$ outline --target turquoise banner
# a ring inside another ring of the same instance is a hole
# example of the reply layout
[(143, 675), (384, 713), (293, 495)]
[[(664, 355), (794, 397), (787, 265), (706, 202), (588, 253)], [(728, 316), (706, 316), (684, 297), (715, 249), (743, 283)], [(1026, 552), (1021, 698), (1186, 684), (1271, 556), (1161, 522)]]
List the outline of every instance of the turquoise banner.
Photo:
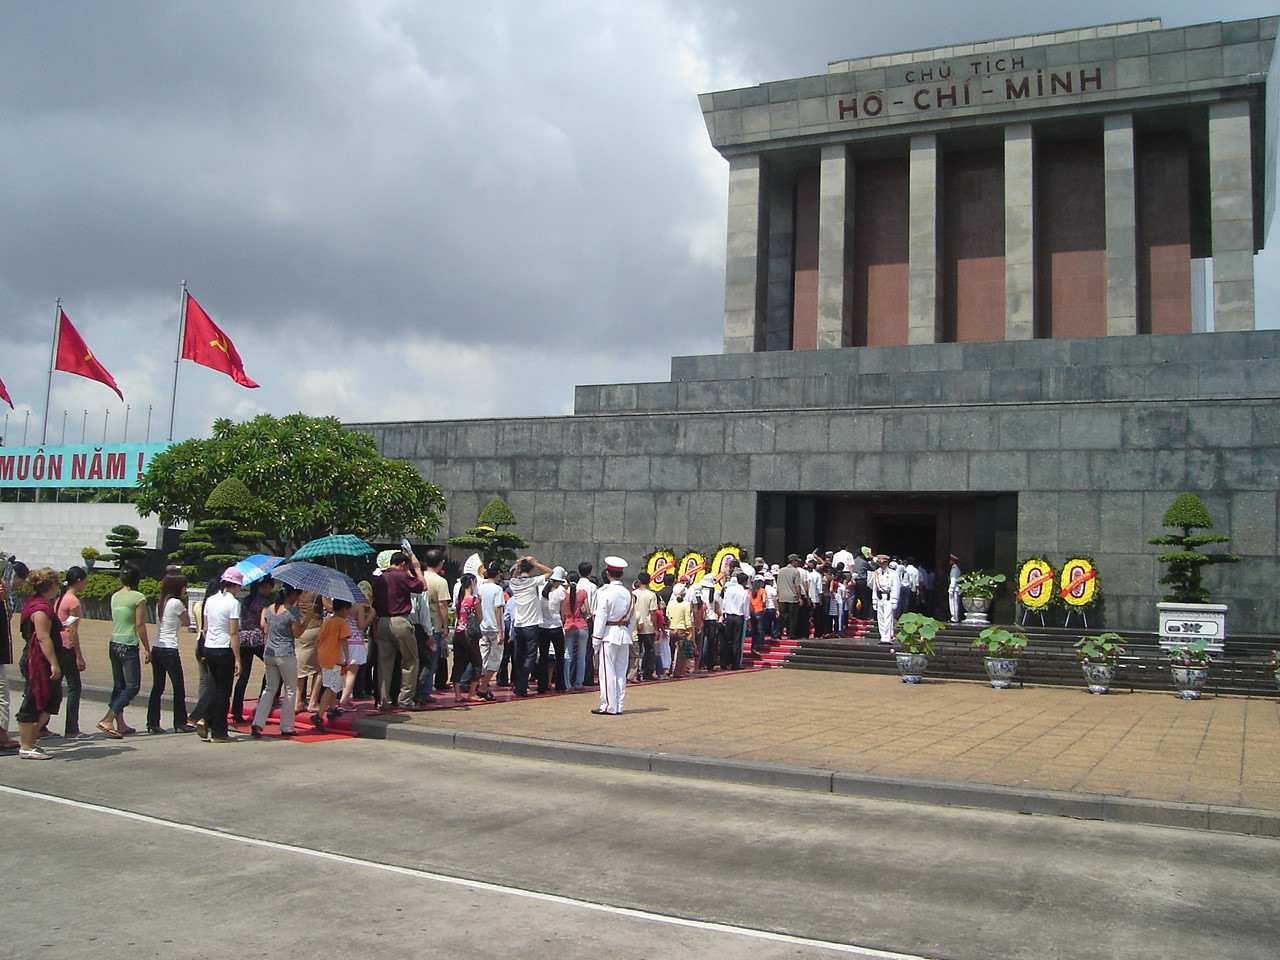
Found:
[(9, 488), (66, 487), (135, 487), (152, 457), (172, 445), (168, 442), (155, 443), (130, 443), (91, 445), (51, 445), (36, 447), (0, 447), (0, 487)]

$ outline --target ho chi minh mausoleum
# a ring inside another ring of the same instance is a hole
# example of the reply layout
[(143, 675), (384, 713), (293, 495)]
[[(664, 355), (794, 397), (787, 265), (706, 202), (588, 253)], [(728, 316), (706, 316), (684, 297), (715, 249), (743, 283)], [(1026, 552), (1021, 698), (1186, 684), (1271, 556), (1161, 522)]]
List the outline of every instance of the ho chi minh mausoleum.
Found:
[(673, 358), (671, 382), (578, 386), (572, 417), (364, 424), (386, 455), (413, 460), (449, 497), (448, 536), (467, 528), (490, 496), (508, 499), (537, 555), (569, 564), (615, 552), (637, 559), (655, 547), (712, 549), (729, 540), (772, 559), (845, 540), (928, 559), (938, 569), (954, 551), (964, 565), (1012, 572), (1019, 557), (1091, 555), (1104, 581), (1107, 625), (1153, 630), (1160, 569), (1147, 542), (1176, 493), (1199, 492), (1244, 563), (1209, 573), (1215, 599), (1230, 604), (1232, 632), (1274, 632), (1280, 610), (1277, 532), (1280, 491), (1280, 332), (1255, 329), (1253, 256), (1262, 246), (1274, 204), (1277, 17), (1167, 29), (1150, 20), (834, 62), (824, 74), (702, 96), (710, 141), (730, 164), (723, 355)]

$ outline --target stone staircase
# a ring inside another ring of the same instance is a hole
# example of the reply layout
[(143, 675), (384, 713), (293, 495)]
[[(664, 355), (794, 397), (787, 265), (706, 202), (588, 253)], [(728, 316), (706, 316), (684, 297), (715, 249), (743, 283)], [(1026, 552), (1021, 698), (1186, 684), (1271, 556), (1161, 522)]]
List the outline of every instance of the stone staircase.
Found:
[[(855, 637), (801, 639), (780, 664), (786, 668), (885, 674), (899, 674), (892, 645), (881, 645), (873, 628)], [(1280, 648), (1280, 637), (1244, 636), (1227, 638), (1224, 655), (1213, 662), (1204, 692), (1251, 696), (1280, 697), (1274, 673), (1264, 666), (1271, 650)], [(1030, 642), (1021, 659), (1016, 682), (1082, 686), (1084, 681), (1073, 647), (1084, 631), (1024, 626)], [(1125, 639), (1126, 655), (1121, 658), (1113, 689), (1173, 690), (1168, 662), (1154, 633), (1118, 630)], [(986, 680), (982, 654), (969, 646), (983, 626), (950, 623), (935, 642), (936, 653), (929, 663), (926, 678)]]

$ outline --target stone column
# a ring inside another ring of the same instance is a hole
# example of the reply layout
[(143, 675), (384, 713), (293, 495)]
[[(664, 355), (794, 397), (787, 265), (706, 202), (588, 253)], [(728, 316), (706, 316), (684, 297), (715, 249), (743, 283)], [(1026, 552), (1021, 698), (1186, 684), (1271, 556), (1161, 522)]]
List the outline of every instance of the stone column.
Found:
[(1034, 339), (1036, 333), (1035, 180), (1034, 169), (1034, 139), (1031, 124), (1021, 123), (1005, 126), (1005, 298), (1006, 302), (1005, 335), (1006, 340)]
[(853, 164), (846, 145), (827, 145), (822, 148), (821, 159), (819, 198), (817, 345), (818, 349), (848, 347), (851, 343), (852, 311), (852, 272), (850, 268), (852, 227), (852, 182)]
[(912, 344), (936, 343), (941, 339), (941, 321), (940, 252), (942, 235), (940, 212), (940, 153), (936, 134), (912, 136), (910, 144), (909, 193), (908, 283), (909, 287), (907, 343)]
[(729, 176), (726, 279), (724, 331), (724, 350), (726, 354), (758, 351), (762, 348), (764, 339), (767, 280), (767, 246), (768, 228), (766, 166), (764, 159), (758, 154), (731, 158)]
[(1254, 239), (1251, 124), (1249, 103), (1245, 101), (1231, 101), (1212, 104), (1209, 109), (1209, 139), (1214, 329), (1220, 331), (1254, 330), (1255, 326), (1254, 279)]
[(1107, 257), (1107, 335), (1132, 335), (1138, 332), (1137, 307), (1137, 241), (1135, 177), (1135, 147), (1133, 114), (1107, 115), (1104, 119), (1104, 179)]

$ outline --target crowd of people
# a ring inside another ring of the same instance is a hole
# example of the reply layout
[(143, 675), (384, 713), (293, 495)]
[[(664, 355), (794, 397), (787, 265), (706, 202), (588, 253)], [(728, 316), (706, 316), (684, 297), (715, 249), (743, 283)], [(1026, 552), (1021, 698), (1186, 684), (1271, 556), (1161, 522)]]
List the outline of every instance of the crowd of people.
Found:
[[(653, 582), (644, 570), (628, 578), (626, 560), (607, 556), (600, 577), (588, 561), (571, 570), (521, 556), (509, 568), (472, 555), (451, 588), (445, 577), (443, 549), (383, 551), (361, 587), (366, 603), (318, 596), (265, 577), (246, 583), (246, 574), (232, 566), (208, 584), (196, 616), (199, 693), (189, 713), (179, 637), (192, 623), (185, 575), (171, 566), (160, 587), (154, 642), (149, 635), (146, 598), (138, 589), (140, 573), (131, 563), (120, 567), (121, 588), (111, 596), (112, 633), (108, 651), (114, 684), (98, 732), (115, 740), (135, 733), (124, 714), (140, 690), (143, 664), (152, 667), (146, 730), (165, 734), (161, 713), (166, 687), (173, 703), (172, 729), (217, 744), (236, 739), (230, 723), (249, 723), (251, 737), (259, 739), (278, 703), (280, 736), (294, 737), (299, 713), (317, 730), (366, 699), (381, 711), (424, 707), (446, 696), (456, 703), (493, 700), (495, 687), (510, 687), (514, 697), (599, 687), (599, 715), (622, 713), (628, 680), (649, 681), (743, 668), (745, 648), (758, 657), (777, 639), (846, 635), (857, 620), (876, 620), (881, 643), (891, 643), (895, 618), (908, 610), (932, 611), (936, 578), (926, 566), (842, 544), (837, 551), (790, 554), (782, 564), (732, 559), (718, 574)], [(39, 745), (52, 716), (63, 712), (63, 738), (91, 738), (78, 722), (84, 655), (78, 629), (86, 572), (73, 566), (65, 575), (12, 562), (0, 592), (4, 618), (0, 649), (0, 750), (16, 749), (25, 760), (49, 757)], [(7, 733), (10, 700), (3, 665), (14, 661), (7, 602), (17, 587), (30, 592), (21, 609), (23, 699), (16, 715), (20, 736), (15, 742)], [(951, 556), (948, 596), (952, 619), (959, 620), (958, 560)], [(244, 713), (255, 659), (262, 662), (260, 689), (252, 716)]]

